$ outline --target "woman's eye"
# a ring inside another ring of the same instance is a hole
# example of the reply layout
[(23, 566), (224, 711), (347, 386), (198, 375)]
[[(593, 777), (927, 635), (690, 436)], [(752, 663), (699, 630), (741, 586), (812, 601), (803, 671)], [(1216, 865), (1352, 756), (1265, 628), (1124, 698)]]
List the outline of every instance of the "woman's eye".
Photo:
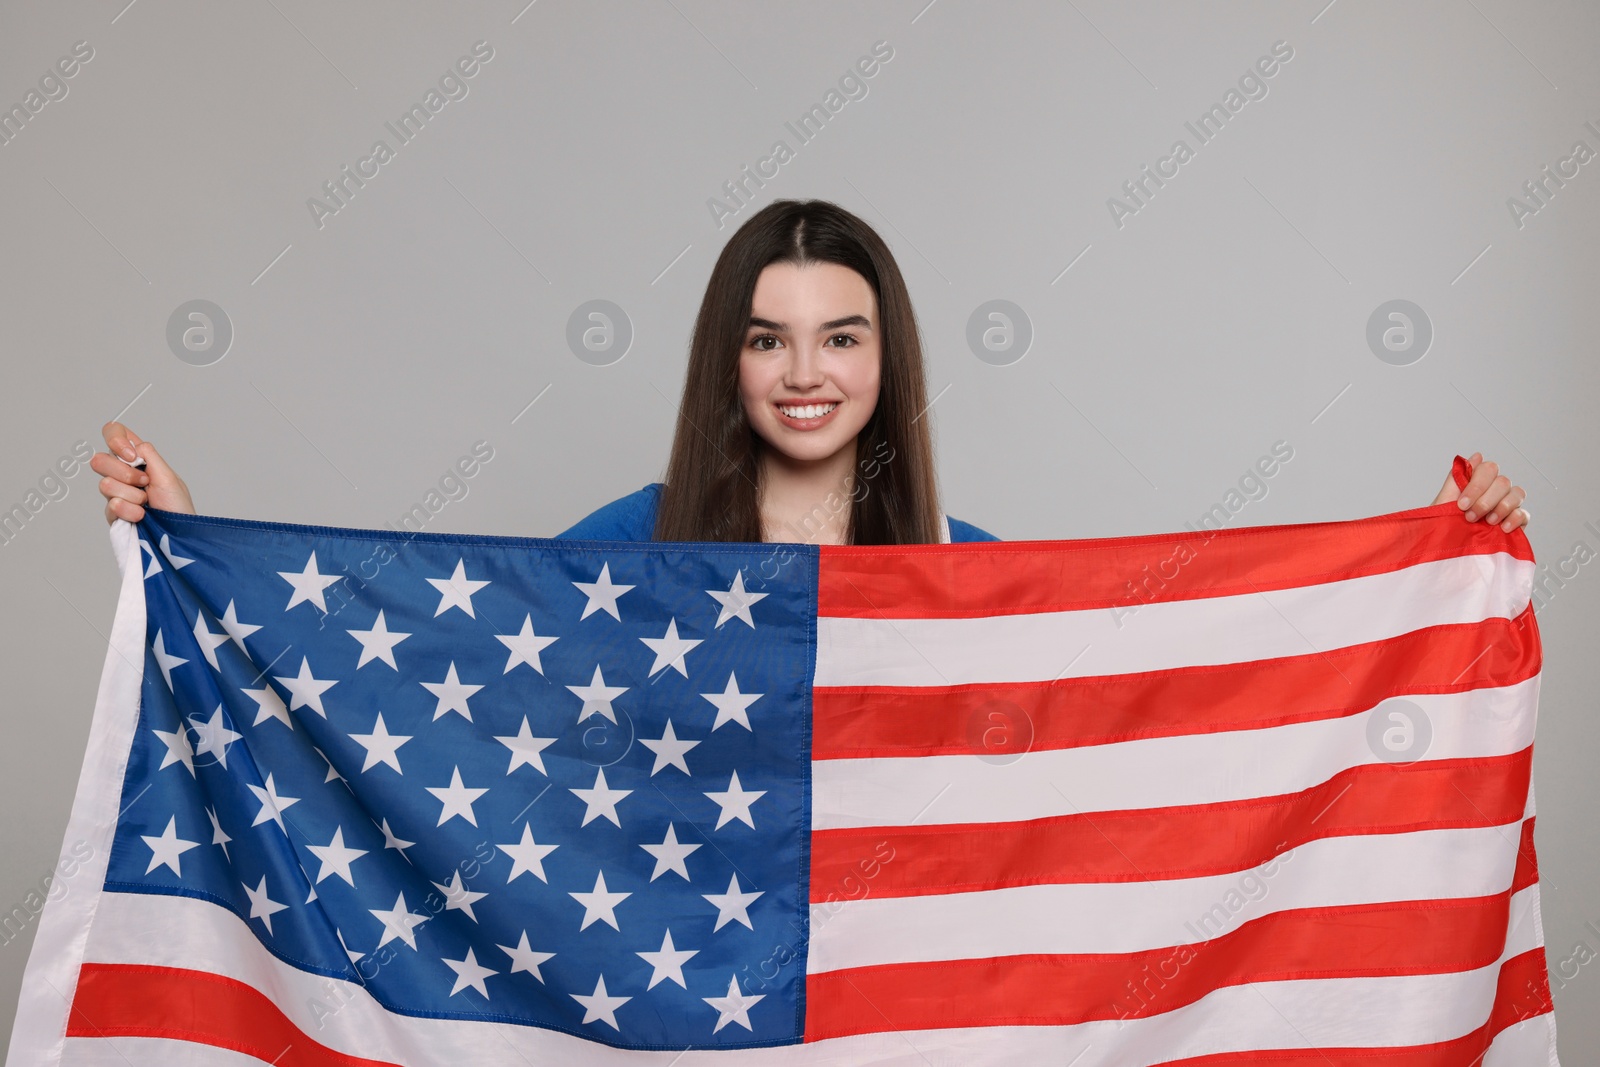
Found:
[(752, 339), (750, 343), (752, 347), (759, 351), (770, 351), (771, 349), (762, 345), (763, 341), (776, 341), (775, 337), (771, 335), (761, 335)]
[(856, 338), (852, 335), (846, 334), (839, 334), (833, 336), (832, 340), (844, 339), (850, 343), (847, 345), (841, 345), (836, 347), (851, 347), (858, 343)]

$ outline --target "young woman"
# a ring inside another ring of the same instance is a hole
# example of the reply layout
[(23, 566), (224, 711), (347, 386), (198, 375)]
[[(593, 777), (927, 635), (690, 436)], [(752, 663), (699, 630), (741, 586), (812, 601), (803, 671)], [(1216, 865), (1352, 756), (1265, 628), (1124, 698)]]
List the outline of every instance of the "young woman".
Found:
[[(904, 544), (998, 540), (992, 534), (942, 513), (926, 412), (928, 403), (920, 338), (906, 284), (880, 236), (857, 216), (827, 201), (777, 200), (755, 214), (728, 240), (713, 270), (696, 320), (679, 416), (664, 480), (599, 508), (557, 537), (620, 540), (779, 541), (827, 544)], [(194, 514), (190, 491), (156, 449), (117, 421), (102, 428), (109, 453), (95, 453), (89, 465), (100, 475), (107, 520), (140, 521), (144, 506)], [(1528, 522), (1524, 491), (1475, 452), (1470, 483), (1459, 491), (1448, 474), (1433, 504), (1457, 500), (1466, 520), (1498, 523), (1507, 532)], [(142, 457), (143, 472), (129, 464)]]

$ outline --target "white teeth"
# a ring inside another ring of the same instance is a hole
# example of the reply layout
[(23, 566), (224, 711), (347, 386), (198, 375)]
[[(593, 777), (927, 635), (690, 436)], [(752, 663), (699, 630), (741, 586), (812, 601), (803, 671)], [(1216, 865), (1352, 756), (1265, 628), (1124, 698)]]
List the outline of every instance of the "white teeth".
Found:
[(779, 407), (780, 411), (792, 418), (799, 419), (806, 419), (818, 417), (827, 413), (834, 409), (838, 404), (825, 404), (821, 405), (807, 405), (799, 407)]

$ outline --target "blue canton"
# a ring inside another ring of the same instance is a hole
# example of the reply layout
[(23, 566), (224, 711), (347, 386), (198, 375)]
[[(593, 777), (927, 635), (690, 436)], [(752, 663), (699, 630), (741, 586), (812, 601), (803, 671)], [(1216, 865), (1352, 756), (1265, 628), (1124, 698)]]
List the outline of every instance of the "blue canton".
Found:
[(754, 1047), (799, 1042), (804, 1023), (810, 811), (810, 686), (815, 654), (817, 548), (800, 544), (772, 578), (772, 545), (611, 542), (397, 533), (198, 517), (149, 509), (141, 524), (148, 624), (140, 720), (127, 768), (106, 890), (193, 896), (231, 911), (275, 957), (305, 971), (357, 982), (393, 1013), (543, 1026), (622, 1048)]

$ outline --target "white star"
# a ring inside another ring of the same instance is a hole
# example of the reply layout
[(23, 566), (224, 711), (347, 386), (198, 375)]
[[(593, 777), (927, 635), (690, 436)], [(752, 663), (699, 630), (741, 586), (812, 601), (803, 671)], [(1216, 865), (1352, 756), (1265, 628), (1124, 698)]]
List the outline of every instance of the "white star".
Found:
[(667, 928), (660, 951), (650, 952), (636, 952), (639, 956), (652, 966), (653, 970), (647, 986), (647, 991), (663, 980), (671, 980), (683, 988), (687, 988), (682, 969), (683, 964), (693, 956), (698, 954), (698, 950), (677, 950), (673, 943), (670, 928)]
[(152, 849), (152, 856), (147, 867), (146, 874), (153, 872), (158, 866), (167, 866), (177, 877), (182, 878), (180, 858), (183, 853), (193, 848), (199, 847), (199, 843), (178, 838), (176, 834), (175, 815), (170, 818), (165, 830), (161, 836), (141, 835), (143, 842)]
[(380, 763), (387, 764), (397, 772), (403, 774), (396, 752), (400, 746), (412, 739), (414, 735), (393, 735), (388, 732), (381, 712), (379, 712), (372, 732), (368, 734), (350, 734), (351, 739), (365, 748), (366, 755), (361, 769), (363, 773)]
[(417, 926), (428, 920), (430, 916), (423, 914), (410, 913), (407, 906), (402, 892), (397, 898), (394, 908), (390, 910), (369, 909), (370, 914), (381, 921), (384, 927), (384, 932), (377, 947), (381, 948), (392, 940), (402, 940), (413, 949), (417, 948), (414, 931)]
[(651, 676), (668, 666), (675, 668), (683, 676), (687, 679), (687, 671), (684, 662), (685, 654), (701, 643), (703, 639), (689, 639), (678, 636), (675, 617), (671, 619), (663, 638), (639, 638), (655, 655), (654, 661), (647, 674)]
[(458, 766), (453, 771), (451, 783), (448, 787), (428, 787), (427, 791), (441, 801), (443, 806), (437, 825), (441, 826), (451, 817), (461, 817), (472, 825), (477, 826), (471, 804), (488, 792), (488, 788), (468, 788), (463, 785)]
[(322, 862), (316, 880), (317, 884), (331, 875), (336, 874), (354, 888), (351, 863), (356, 859), (367, 854), (366, 850), (355, 849), (346, 847), (343, 840), (342, 827), (336, 827), (335, 833), (330, 843), (325, 846), (308, 845), (308, 850)]
[(547, 774), (541, 755), (542, 751), (557, 740), (556, 738), (537, 738), (532, 736), (528, 720), (525, 714), (517, 734), (513, 736), (496, 736), (496, 739), (510, 750), (510, 763), (506, 774), (510, 774), (524, 764), (533, 767), (541, 774)]
[(594, 993), (590, 995), (568, 994), (585, 1008), (584, 1024), (599, 1020), (605, 1022), (620, 1033), (615, 1018), (615, 1010), (629, 1001), (632, 997), (616, 997), (608, 995), (605, 984), (604, 976), (600, 974)]
[(343, 937), (342, 932), (336, 929), (336, 934), (342, 947), (353, 964), (363, 958), (365, 954), (349, 948)]
[(172, 549), (169, 534), (162, 534), (159, 542), (162, 552), (173, 565), (175, 570), (180, 570), (192, 563), (193, 559), (177, 556)]
[(318, 747), (314, 745), (312, 747), (319, 757), (323, 759), (328, 768), (324, 779), (324, 784), (336, 780), (344, 783), (348, 786), (348, 782), (337, 770), (334, 766), (330, 758)]
[(735, 1022), (748, 1030), (752, 1030), (747, 1010), (765, 998), (765, 994), (743, 995), (739, 989), (736, 976), (731, 976), (727, 995), (722, 997), (710, 997), (702, 998), (705, 1002), (719, 1012), (719, 1018), (712, 1032), (717, 1032), (730, 1022)]
[(470, 685), (462, 683), (458, 677), (453, 659), (449, 665), (445, 679), (439, 683), (421, 682), (437, 699), (434, 715), (435, 722), (449, 711), (456, 711), (470, 722), (471, 716), (467, 701), (473, 694), (482, 689), (483, 685)]
[(257, 887), (253, 890), (246, 884), (241, 883), (251, 902), (250, 919), (261, 919), (270, 935), (272, 931), (271, 915), (287, 909), (288, 905), (271, 900), (266, 887), (266, 878), (264, 874)]
[(150, 562), (142, 577), (148, 579), (162, 570), (157, 553), (143, 537), (138, 540), (142, 550), (150, 555)]
[(487, 581), (475, 581), (467, 578), (464, 569), (464, 559), (458, 558), (458, 563), (450, 579), (426, 579), (442, 595), (434, 617), (453, 607), (462, 610), (470, 617), (475, 617), (471, 597), (476, 592), (491, 583)]
[(173, 691), (170, 672), (172, 668), (188, 662), (187, 659), (168, 654), (165, 649), (162, 633), (159, 629), (152, 643), (153, 652), (170, 692)]
[(730, 921), (736, 921), (753, 930), (747, 911), (748, 906), (765, 893), (762, 890), (746, 893), (740, 891), (736, 874), (731, 876), (728, 891), (724, 894), (703, 894), (703, 898), (718, 908), (719, 913), (713, 930), (719, 930)]
[(695, 740), (678, 740), (669, 717), (662, 737), (657, 740), (639, 738), (640, 743), (655, 754), (654, 764), (651, 771), (651, 776), (667, 766), (675, 766), (686, 774), (690, 774), (684, 758), (685, 753), (702, 742)]
[(542, 963), (552, 958), (555, 954), (531, 950), (525, 929), (516, 947), (497, 945), (500, 949), (508, 954), (513, 962), (508, 974), (513, 974), (520, 971), (530, 973), (543, 984), (543, 979), (539, 969)]
[(719, 602), (721, 609), (714, 628), (719, 628), (730, 618), (737, 617), (754, 629), (754, 623), (749, 610), (750, 606), (769, 595), (765, 593), (751, 593), (744, 589), (742, 570), (736, 573), (729, 591), (705, 590), (708, 594)]
[(189, 771), (193, 778), (195, 774), (193, 763), (193, 751), (186, 727), (182, 723), (177, 731), (152, 730), (165, 745), (167, 750), (158, 769), (162, 769), (174, 763), (182, 763)]
[(747, 791), (742, 788), (736, 771), (732, 773), (729, 788), (725, 791), (709, 791), (704, 794), (722, 808), (715, 829), (719, 829), (732, 820), (737, 819), (754, 829), (753, 821), (749, 808), (755, 801), (764, 796), (766, 791)]
[(597, 920), (604, 922), (615, 930), (620, 931), (614, 912), (616, 905), (633, 894), (625, 892), (619, 893), (608, 891), (602, 871), (597, 873), (597, 878), (594, 889), (587, 893), (572, 892), (567, 894), (584, 906), (585, 912), (580, 925), (580, 932)]
[(526, 664), (542, 675), (543, 671), (540, 656), (541, 650), (555, 642), (559, 638), (537, 636), (532, 629), (531, 614), (527, 614), (520, 632), (514, 635), (495, 635), (496, 639), (506, 646), (510, 653), (503, 673), (509, 673), (516, 665)]
[(398, 670), (393, 651), (396, 645), (413, 634), (390, 631), (387, 627), (384, 611), (380, 609), (373, 627), (367, 630), (350, 629), (346, 631), (361, 643), (362, 649), (357, 665), (358, 669), (374, 659), (381, 660), (393, 668)]
[(628, 687), (607, 686), (604, 681), (601, 669), (597, 664), (591, 683), (587, 686), (565, 686), (573, 693), (583, 699), (583, 705), (577, 721), (581, 723), (592, 714), (599, 714), (616, 724), (617, 719), (611, 704), (612, 700), (627, 691)]
[(727, 722), (736, 722), (748, 730), (752, 730), (747, 713), (748, 706), (765, 694), (758, 693), (740, 693), (736, 679), (736, 674), (731, 671), (728, 682), (723, 693), (707, 693), (699, 694), (717, 707), (717, 716), (712, 728), (713, 732)]
[(213, 830), (212, 844), (222, 847), (226, 859), (231, 863), (231, 858), (228, 853), (227, 844), (233, 840), (221, 828), (219, 820), (213, 809), (206, 807), (206, 811)]
[(247, 786), (260, 803), (261, 807), (251, 825), (257, 826), (271, 819), (286, 833), (281, 813), (286, 809), (299, 801), (299, 798), (288, 797), (278, 795), (273, 779), (273, 774), (269, 772), (264, 789), (251, 783)]
[(450, 884), (431, 883), (446, 896), (446, 910), (461, 910), (475, 923), (477, 920), (472, 908), (473, 903), (485, 897), (487, 893), (470, 891), (463, 884), (460, 871), (454, 870)]
[(603, 768), (597, 768), (597, 778), (594, 786), (589, 789), (574, 789), (569, 790), (586, 803), (586, 811), (581, 825), (586, 825), (598, 816), (602, 816), (620, 827), (620, 820), (616, 811), (616, 805), (622, 799), (631, 794), (632, 790), (616, 790), (609, 787), (606, 781)]
[(532, 873), (541, 881), (549, 883), (543, 868), (543, 859), (560, 846), (556, 845), (539, 845), (533, 838), (530, 825), (525, 822), (520, 842), (495, 846), (513, 858), (513, 867), (507, 879), (508, 884), (524, 873)]
[(487, 999), (488, 994), (484, 981), (486, 977), (501, 973), (479, 965), (475, 959), (473, 949), (468, 946), (464, 960), (459, 961), (446, 958), (440, 960), (453, 969), (457, 976), (451, 992), (452, 996), (470, 986), (474, 988)]
[(203, 613), (197, 610), (195, 626), (193, 632), (195, 638), (205, 658), (212, 668), (220, 671), (215, 649), (229, 641), (229, 635), (225, 632), (219, 634), (211, 632), (205, 622)]
[(318, 572), (315, 552), (312, 551), (305, 568), (302, 572), (276, 572), (292, 585), (293, 591), (284, 611), (291, 609), (301, 602), (311, 602), (326, 615), (327, 609), (323, 591), (329, 586), (342, 579), (337, 575), (324, 575)]
[(244, 644), (244, 639), (261, 629), (261, 626), (243, 623), (238, 620), (234, 601), (230, 599), (228, 606), (223, 616), (219, 621), (232, 640), (236, 643), (240, 650), (248, 655), (248, 651)]
[(299, 674), (293, 677), (281, 676), (274, 676), (274, 680), (280, 683), (289, 691), (291, 698), (288, 710), (292, 711), (307, 705), (324, 718), (328, 717), (321, 701), (321, 694), (336, 684), (337, 680), (320, 680), (312, 677), (307, 658), (303, 656)]
[(242, 735), (228, 728), (223, 721), (223, 709), (219, 703), (209, 722), (191, 718), (190, 723), (199, 739), (199, 743), (194, 752), (196, 756), (212, 755), (216, 757), (217, 763), (225, 769), (228, 750), (233, 742), (240, 739)]
[(258, 709), (252, 725), (260, 725), (269, 719), (276, 719), (282, 722), (292, 730), (293, 726), (286, 707), (276, 690), (269, 686), (258, 689), (242, 689), (243, 694), (257, 703)]
[(650, 879), (651, 883), (664, 872), (671, 871), (678, 874), (688, 882), (689, 875), (684, 861), (688, 855), (700, 848), (701, 844), (680, 844), (677, 839), (674, 825), (670, 823), (665, 838), (661, 844), (641, 844), (640, 847), (656, 858), (656, 864)]
[(404, 849), (414, 846), (415, 842), (399, 839), (391, 830), (385, 817), (380, 828), (385, 838), (385, 848), (400, 850), (404, 856)]
[(586, 583), (574, 582), (575, 587), (587, 597), (586, 605), (580, 617), (580, 621), (597, 610), (605, 610), (620, 622), (620, 616), (617, 605), (617, 598), (636, 587), (632, 585), (618, 585), (613, 583), (609, 574), (609, 564), (605, 563), (602, 568), (601, 574), (595, 583)]

